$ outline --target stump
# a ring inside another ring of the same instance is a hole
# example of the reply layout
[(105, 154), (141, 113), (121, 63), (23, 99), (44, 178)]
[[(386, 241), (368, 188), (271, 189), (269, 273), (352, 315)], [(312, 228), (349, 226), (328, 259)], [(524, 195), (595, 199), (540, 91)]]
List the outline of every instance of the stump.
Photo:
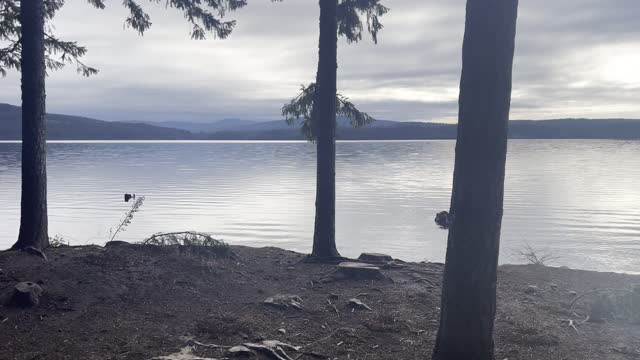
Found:
[(379, 267), (370, 264), (357, 262), (341, 262), (337, 267), (337, 273), (343, 276), (348, 278), (363, 279), (384, 279), (386, 278), (381, 271)]
[(38, 306), (40, 302), (39, 298), (43, 291), (40, 286), (33, 282), (22, 282), (15, 285), (10, 301), (11, 305), (19, 307), (29, 307)]
[(390, 256), (385, 254), (375, 253), (363, 253), (359, 256), (358, 260), (369, 263), (378, 263), (382, 264), (386, 263), (394, 261), (392, 260), (394, 259)]
[(109, 241), (103, 246), (106, 247), (111, 247), (124, 246), (133, 245), (130, 243), (125, 241), (115, 240), (111, 240), (113, 241)]
[(447, 211), (443, 211), (438, 213), (437, 213), (435, 218), (434, 220), (439, 227), (443, 229), (448, 229), (451, 224), (451, 220), (450, 215)]

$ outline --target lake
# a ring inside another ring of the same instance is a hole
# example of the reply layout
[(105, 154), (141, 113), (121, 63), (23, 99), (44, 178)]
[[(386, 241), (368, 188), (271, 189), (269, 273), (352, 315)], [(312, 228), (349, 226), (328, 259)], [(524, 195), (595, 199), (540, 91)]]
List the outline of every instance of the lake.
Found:
[[(302, 142), (53, 142), (48, 145), (49, 201), (50, 236), (59, 235), (73, 244), (104, 244), (131, 204), (123, 202), (123, 193), (128, 192), (146, 196), (146, 201), (126, 230), (117, 237), (121, 240), (139, 241), (156, 232), (191, 230), (207, 232), (234, 245), (275, 246), (302, 252), (310, 252), (313, 231), (315, 188), (315, 146)], [(558, 256), (550, 265), (605, 271), (640, 272), (640, 141), (566, 140), (512, 140), (509, 147), (500, 263), (520, 263), (524, 260), (516, 253), (527, 243), (535, 249)], [(386, 253), (405, 260), (444, 261), (447, 232), (438, 228), (433, 221), (435, 213), (449, 208), (455, 141), (367, 141), (363, 142), (339, 142), (337, 148), (337, 245), (343, 255), (353, 257), (364, 251)], [(9, 247), (16, 240), (19, 224), (20, 182), (20, 144), (4, 142), (0, 147), (0, 249)]]

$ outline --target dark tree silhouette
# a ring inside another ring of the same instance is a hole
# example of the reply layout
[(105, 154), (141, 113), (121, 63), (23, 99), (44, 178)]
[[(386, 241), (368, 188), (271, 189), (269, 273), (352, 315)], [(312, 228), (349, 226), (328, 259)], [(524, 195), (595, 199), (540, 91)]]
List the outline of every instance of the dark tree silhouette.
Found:
[(312, 116), (317, 142), (316, 207), (312, 256), (318, 258), (333, 258), (339, 256), (335, 240), (335, 145), (336, 121), (337, 65), (337, 0), (319, 0), (320, 14), (319, 57), (316, 81), (316, 88), (314, 102), (312, 108)]
[(47, 199), (46, 174), (45, 101), (45, 86), (44, 7), (43, 0), (21, 1), (20, 12), (21, 33), (22, 41), (20, 63), (22, 74), (22, 175), (21, 214), (19, 237), (13, 249), (22, 248), (30, 246), (41, 248), (48, 246)]
[[(316, 207), (312, 258), (324, 260), (339, 258), (335, 237), (335, 194), (336, 113), (349, 116), (356, 127), (365, 125), (373, 120), (369, 115), (359, 112), (348, 100), (337, 93), (337, 47), (338, 35), (344, 36), (349, 43), (361, 40), (364, 29), (363, 19), (366, 24), (366, 30), (377, 44), (377, 33), (383, 26), (378, 19), (390, 10), (380, 4), (380, 0), (319, 0), (320, 14), (319, 56), (316, 81), (308, 87), (303, 87), (301, 95), (283, 108), (283, 114), (290, 123), (300, 118), (304, 119), (302, 129), (308, 139), (317, 141), (317, 162)], [(309, 95), (313, 95), (313, 102), (309, 103)]]
[[(65, 0), (0, 0), (0, 40), (9, 44), (0, 49), (0, 75), (6, 75), (7, 69), (16, 69), (22, 72), (22, 174), (21, 219), (18, 240), (11, 249), (20, 249), (28, 247), (43, 248), (49, 246), (47, 208), (45, 85), (46, 68), (57, 70), (75, 61), (79, 73), (87, 76), (97, 73), (97, 70), (83, 64), (79, 59), (86, 53), (86, 49), (73, 42), (62, 41), (50, 34), (51, 26), (47, 24), (64, 4)], [(221, 21), (227, 12), (236, 10), (246, 5), (246, 0), (208, 0), (203, 4), (201, 0), (168, 0), (166, 6), (182, 11), (186, 19), (193, 27), (191, 33), (192, 39), (204, 39), (207, 32), (212, 34), (216, 37), (225, 38), (232, 32), (236, 21)], [(126, 0), (122, 4), (131, 12), (125, 21), (126, 26), (132, 27), (142, 35), (151, 25), (150, 17), (135, 0)], [(94, 6), (101, 9), (105, 7), (104, 0), (87, 0)]]
[(468, 0), (463, 50), (463, 63), (460, 90), (458, 128), (451, 209), (451, 226), (449, 232), (442, 296), (440, 325), (433, 356), (434, 360), (490, 360), (494, 358), (493, 333), (496, 303), (497, 266), (502, 215), (508, 122), (510, 106), (513, 61), (518, 0)]

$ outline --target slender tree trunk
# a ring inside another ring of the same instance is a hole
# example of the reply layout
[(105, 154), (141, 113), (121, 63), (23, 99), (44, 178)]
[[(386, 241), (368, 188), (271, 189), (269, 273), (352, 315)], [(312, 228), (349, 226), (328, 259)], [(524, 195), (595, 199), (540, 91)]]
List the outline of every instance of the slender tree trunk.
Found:
[(46, 175), (46, 137), (45, 108), (45, 61), (44, 38), (44, 15), (43, 0), (23, 0), (20, 4), (20, 15), (22, 43), (21, 63), (22, 85), (22, 177), (21, 220), (18, 241), (12, 248), (19, 249), (31, 246), (41, 249), (48, 246), (47, 194)]
[(468, 0), (463, 52), (463, 66), (460, 90), (458, 127), (451, 212), (452, 222), (449, 232), (443, 287), (440, 326), (433, 355), (434, 360), (489, 360), (494, 358), (493, 330), (496, 306), (497, 267), (502, 216), (508, 121), (510, 108), (512, 73), (518, 0)]
[(339, 256), (335, 241), (335, 168), (336, 146), (335, 140), (336, 128), (337, 50), (337, 0), (319, 0), (320, 13), (319, 61), (316, 81), (317, 87), (312, 111), (312, 115), (317, 136), (317, 174), (316, 197), (316, 213), (312, 257), (321, 258), (331, 258)]

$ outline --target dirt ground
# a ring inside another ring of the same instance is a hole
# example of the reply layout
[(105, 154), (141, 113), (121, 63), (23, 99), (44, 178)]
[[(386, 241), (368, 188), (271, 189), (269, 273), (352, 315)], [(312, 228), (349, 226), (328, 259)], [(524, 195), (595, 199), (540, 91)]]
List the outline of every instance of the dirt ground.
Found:
[[(0, 293), (8, 293), (19, 280), (40, 283), (45, 292), (39, 307), (28, 309), (0, 306), (0, 359), (229, 359), (226, 347), (269, 340), (277, 340), (301, 347), (299, 351), (287, 350), (292, 359), (429, 359), (433, 347), (438, 324), (442, 263), (407, 263), (405, 267), (382, 270), (393, 281), (341, 279), (332, 278), (335, 266), (302, 262), (304, 255), (275, 248), (233, 247), (234, 258), (219, 258), (199, 252), (181, 253), (156, 246), (124, 245), (104, 248), (95, 246), (58, 248), (47, 251), (48, 261), (26, 253), (0, 252)], [(640, 282), (639, 276), (592, 272), (529, 265), (500, 267), (496, 327), (497, 359), (601, 359), (619, 360), (640, 359), (640, 326), (621, 314), (601, 323), (581, 322), (588, 313), (588, 306), (598, 294), (585, 296), (569, 311), (575, 295), (597, 288), (628, 288)], [(273, 307), (263, 303), (265, 299), (278, 293), (300, 296), (302, 309)], [(373, 310), (353, 309), (347, 302), (356, 297)], [(218, 348), (198, 344), (216, 344), (224, 347)]]

